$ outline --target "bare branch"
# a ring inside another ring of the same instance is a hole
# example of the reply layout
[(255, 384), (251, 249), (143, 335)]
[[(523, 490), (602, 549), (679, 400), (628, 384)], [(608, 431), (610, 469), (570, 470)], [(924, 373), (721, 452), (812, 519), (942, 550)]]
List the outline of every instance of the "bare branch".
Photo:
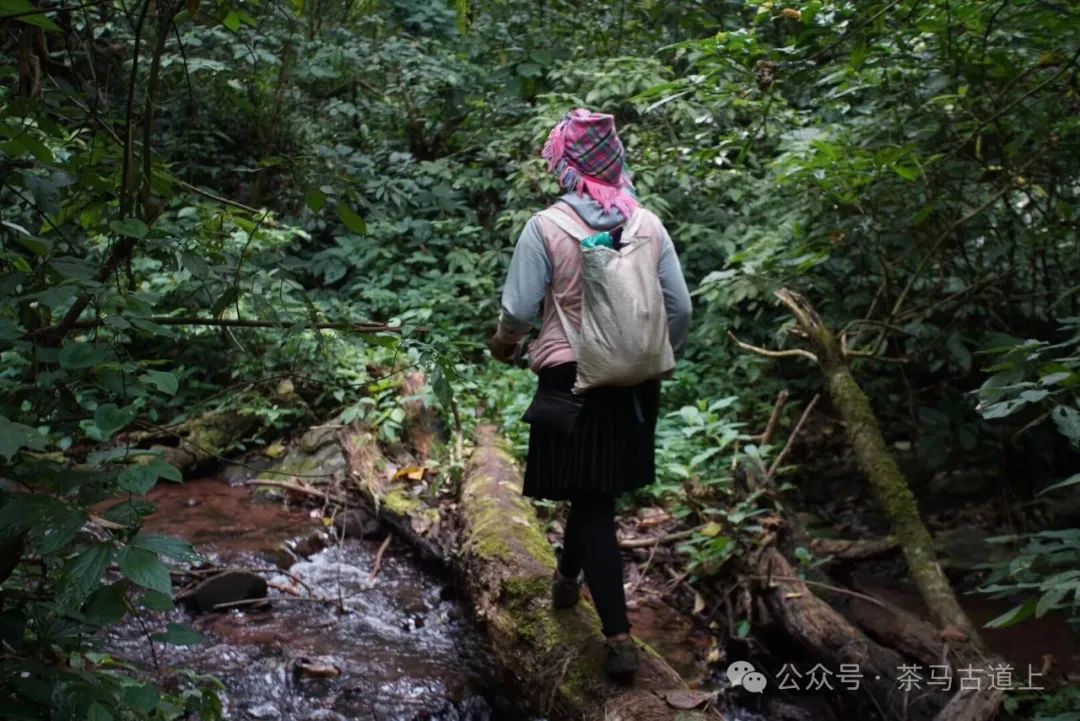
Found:
[(818, 362), (817, 356), (809, 351), (801, 349), (792, 349), (779, 351), (771, 350), (745, 343), (738, 339), (730, 330), (727, 335), (742, 349), (765, 357), (775, 358), (796, 357), (802, 357), (807, 358), (816, 363)]
[(784, 447), (768, 470), (765, 477), (765, 481), (768, 482), (774, 477), (777, 471), (789, 453), (795, 440), (800, 433), (806, 421), (820, 399), (820, 394), (814, 396), (804, 411), (798, 422), (789, 437)]

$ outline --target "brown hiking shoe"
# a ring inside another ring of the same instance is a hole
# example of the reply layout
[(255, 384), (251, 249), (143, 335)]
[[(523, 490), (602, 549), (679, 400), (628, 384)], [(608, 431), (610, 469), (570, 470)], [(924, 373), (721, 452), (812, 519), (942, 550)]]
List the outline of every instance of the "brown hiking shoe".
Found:
[(567, 609), (576, 605), (581, 599), (580, 585), (576, 579), (569, 579), (562, 576), (557, 572), (553, 576), (551, 588), (552, 604), (553, 608), (558, 609)]
[(617, 681), (628, 683), (632, 681), (638, 669), (639, 664), (637, 647), (632, 639), (621, 641), (614, 641), (608, 640), (606, 643), (607, 657), (604, 662), (604, 669), (607, 674)]

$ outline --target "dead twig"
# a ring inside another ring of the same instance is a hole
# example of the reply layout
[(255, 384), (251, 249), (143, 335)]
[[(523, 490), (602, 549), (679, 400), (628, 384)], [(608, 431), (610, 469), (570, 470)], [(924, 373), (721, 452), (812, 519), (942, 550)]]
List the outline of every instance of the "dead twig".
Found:
[(767, 484), (773, 478), (790, 451), (796, 438), (800, 433), (806, 421), (820, 399), (820, 395), (816, 394), (813, 398), (804, 411), (798, 422), (789, 437), (784, 447), (780, 453), (769, 468), (764, 479)]
[(648, 548), (653, 546), (685, 540), (693, 536), (698, 527), (693, 528), (657, 537), (638, 538), (622, 540), (618, 543), (621, 549), (627, 549)]
[(329, 489), (323, 490), (291, 481), (287, 481), (268, 479), (253, 479), (245, 482), (245, 485), (250, 485), (274, 487), (303, 494), (309, 496), (326, 500), (330, 500), (341, 505), (347, 505), (348, 499), (333, 493)]
[(767, 444), (771, 442), (774, 437), (779, 424), (781, 414), (788, 401), (790, 396), (789, 392), (785, 389), (780, 391), (777, 397), (772, 411), (764, 432), (758, 438), (759, 442), (763, 444)]
[(738, 339), (730, 330), (727, 335), (742, 349), (765, 357), (775, 358), (798, 357), (803, 357), (808, 359), (815, 363), (818, 363), (818, 358), (815, 354), (803, 349), (792, 349), (777, 351), (763, 348), (746, 343)]
[(369, 582), (374, 581), (381, 571), (383, 558), (392, 538), (392, 534), (388, 534), (379, 549), (376, 555), (371, 573), (369, 576)]
[(804, 579), (796, 576), (768, 575), (752, 575), (746, 577), (755, 580), (767, 581), (767, 585), (771, 585), (775, 582), (783, 582), (803, 584), (809, 587), (815, 587), (863, 600), (892, 611), (901, 611), (897, 607), (872, 596), (831, 584)]

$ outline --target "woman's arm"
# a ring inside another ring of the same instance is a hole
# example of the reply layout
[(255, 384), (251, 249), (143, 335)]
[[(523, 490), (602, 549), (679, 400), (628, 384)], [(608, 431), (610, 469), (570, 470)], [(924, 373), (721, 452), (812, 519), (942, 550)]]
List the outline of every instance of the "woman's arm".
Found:
[(691, 299), (674, 244), (666, 229), (664, 228), (658, 272), (665, 303), (671, 344), (676, 356), (681, 355), (688, 337), (692, 316)]
[(516, 245), (503, 289), (500, 315), (496, 332), (492, 340), (492, 354), (500, 360), (509, 360), (518, 344), (526, 335), (539, 315), (539, 310), (552, 278), (552, 267), (541, 232), (539, 219), (535, 215), (526, 225)]

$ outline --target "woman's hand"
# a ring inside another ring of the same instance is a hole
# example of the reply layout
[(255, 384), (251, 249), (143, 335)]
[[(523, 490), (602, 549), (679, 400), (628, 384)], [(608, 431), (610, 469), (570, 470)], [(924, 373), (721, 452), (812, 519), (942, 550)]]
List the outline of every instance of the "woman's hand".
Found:
[(492, 355), (495, 359), (507, 363), (512, 363), (514, 359), (518, 345), (517, 343), (509, 342), (500, 339), (497, 332), (492, 338), (489, 345)]

